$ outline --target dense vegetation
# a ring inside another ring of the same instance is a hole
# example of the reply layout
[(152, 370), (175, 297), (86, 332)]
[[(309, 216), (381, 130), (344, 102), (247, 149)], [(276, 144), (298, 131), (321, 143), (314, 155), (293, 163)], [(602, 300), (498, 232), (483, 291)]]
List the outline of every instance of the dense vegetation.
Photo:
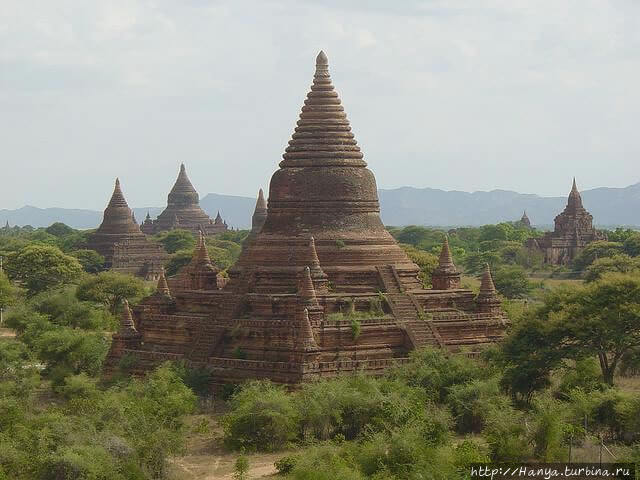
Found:
[[(55, 224), (46, 229), (17, 228), (0, 230), (0, 254), (3, 258), (4, 271), (0, 273), (0, 306), (4, 311), (4, 326), (18, 336), (0, 338), (0, 480), (65, 479), (154, 479), (167, 477), (167, 455), (182, 452), (186, 430), (183, 418), (195, 408), (196, 393), (184, 383), (194, 379), (194, 372), (187, 372), (182, 365), (164, 365), (141, 381), (118, 375), (108, 380), (101, 378), (102, 366), (109, 348), (111, 334), (119, 325), (118, 316), (124, 299), (134, 303), (151, 292), (153, 286), (131, 276), (104, 271), (104, 259), (94, 251), (84, 249), (87, 233), (74, 230), (62, 224)], [(228, 268), (240, 251), (240, 241), (246, 232), (231, 232), (210, 240), (210, 253), (213, 261), (222, 268)], [(178, 232), (165, 238), (190, 258), (195, 242), (189, 232)], [(174, 252), (168, 266), (177, 260)]]
[[(600, 437), (619, 460), (640, 461), (640, 302), (640, 234), (625, 230), (609, 232), (609, 241), (590, 245), (568, 269), (543, 267), (540, 257), (525, 248), (523, 242), (533, 232), (515, 223), (448, 231), (454, 259), (471, 285), (485, 261), (492, 265), (496, 286), (507, 299), (504, 304), (513, 324), (503, 343), (473, 358), (428, 349), (412, 353), (411, 360), (376, 378), (357, 374), (308, 384), (293, 393), (263, 380), (227, 388), (227, 412), (220, 420), (225, 448), (238, 453), (236, 472), (241, 479), (250, 468), (252, 452), (295, 449), (276, 462), (281, 477), (296, 479), (463, 479), (471, 462), (532, 460), (566, 461), (571, 445), (573, 460), (594, 460)], [(0, 305), (4, 310), (5, 326), (18, 336), (0, 338), (0, 479), (167, 479), (167, 457), (183, 452), (186, 416), (194, 411), (197, 395), (205, 395), (210, 372), (166, 364), (143, 379), (133, 380), (117, 374), (107, 382), (100, 374), (123, 299), (135, 303), (154, 287), (132, 277), (104, 271), (104, 259), (83, 248), (87, 235), (57, 223), (47, 229), (16, 229), (0, 232), (0, 250), (6, 271), (0, 274)], [(390, 230), (420, 267), (427, 284), (445, 236), (443, 231), (418, 227)], [(244, 232), (232, 232), (208, 239), (209, 254), (220, 268), (228, 268), (239, 253)], [(177, 231), (155, 237), (172, 254), (167, 268), (175, 271), (190, 258), (196, 240), (187, 232)], [(575, 278), (555, 285), (547, 277)]]

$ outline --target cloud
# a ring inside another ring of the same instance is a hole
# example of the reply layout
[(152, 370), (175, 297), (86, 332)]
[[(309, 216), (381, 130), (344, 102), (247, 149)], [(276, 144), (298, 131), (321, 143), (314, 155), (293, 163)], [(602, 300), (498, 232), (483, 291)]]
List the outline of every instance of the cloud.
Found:
[(640, 101), (637, 89), (640, 73), (640, 3), (630, 0), (543, 0), (531, 3), (506, 0), (345, 1), (231, 0), (116, 0), (108, 2), (63, 0), (45, 3), (27, 0), (0, 3), (0, 157), (4, 166), (0, 207), (18, 207), (27, 204), (102, 208), (116, 174), (122, 178), (130, 204), (162, 205), (178, 164), (185, 161), (199, 191), (250, 195), (267, 185), (291, 133), (311, 79), (315, 54), (322, 48), (328, 53), (333, 77), (358, 139), (381, 186), (415, 185), (468, 190), (503, 188), (546, 194), (565, 194), (567, 179), (578, 174), (582, 186), (622, 186), (639, 180), (635, 157), (640, 151), (640, 143), (634, 130)]

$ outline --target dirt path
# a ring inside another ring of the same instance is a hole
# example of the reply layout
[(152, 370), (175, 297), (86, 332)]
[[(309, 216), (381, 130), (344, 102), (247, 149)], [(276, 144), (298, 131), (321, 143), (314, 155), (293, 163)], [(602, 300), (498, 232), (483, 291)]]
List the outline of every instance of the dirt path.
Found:
[[(228, 452), (222, 445), (222, 431), (218, 423), (219, 414), (201, 415), (191, 415), (187, 422), (192, 432), (188, 435), (185, 455), (170, 459), (170, 478), (174, 480), (233, 480), (234, 466), (239, 454), (235, 452)], [(277, 453), (259, 453), (246, 455), (249, 461), (248, 479), (270, 478), (276, 473), (274, 462), (292, 452), (279, 452)], [(209, 426), (204, 428), (198, 428), (202, 423)]]
[(6, 328), (0, 328), (0, 337), (5, 338), (14, 338), (16, 335), (14, 330)]

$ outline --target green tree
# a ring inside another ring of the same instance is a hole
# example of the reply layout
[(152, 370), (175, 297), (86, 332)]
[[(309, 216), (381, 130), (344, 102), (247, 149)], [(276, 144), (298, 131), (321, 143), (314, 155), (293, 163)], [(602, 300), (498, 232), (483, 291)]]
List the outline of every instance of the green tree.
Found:
[(180, 250), (191, 249), (195, 247), (196, 243), (194, 236), (190, 231), (179, 229), (175, 229), (168, 232), (156, 235), (154, 238), (164, 246), (165, 250), (169, 253), (174, 253)]
[(10, 254), (6, 263), (6, 270), (11, 278), (22, 283), (30, 295), (40, 292), (53, 287), (72, 282), (78, 278), (82, 272), (82, 267), (76, 258), (65, 254), (58, 248), (52, 246), (31, 244), (17, 252)]
[(616, 370), (623, 356), (640, 346), (640, 275), (606, 274), (599, 280), (580, 287), (567, 287), (557, 289), (545, 297), (543, 304), (535, 313), (535, 317), (524, 322), (501, 344), (505, 361), (505, 381), (517, 384), (516, 389), (521, 389), (525, 384), (530, 393), (539, 386), (541, 379), (543, 387), (548, 381), (548, 374), (565, 359), (577, 359), (596, 355), (599, 362), (604, 382), (613, 386)]
[(75, 257), (80, 263), (85, 272), (90, 273), (97, 273), (103, 271), (105, 266), (105, 258), (97, 252), (93, 250), (83, 249), (72, 251), (71, 255)]
[(623, 245), (617, 242), (597, 241), (586, 246), (573, 261), (572, 267), (576, 271), (583, 271), (597, 259), (607, 257), (611, 257), (622, 253), (623, 249)]
[(171, 255), (169, 259), (165, 265), (166, 275), (168, 276), (172, 276), (177, 274), (181, 268), (189, 264), (193, 256), (193, 250), (179, 250)]
[(623, 246), (624, 252), (628, 255), (633, 257), (640, 256), (640, 232), (635, 232), (624, 240)]
[(595, 260), (592, 264), (588, 266), (585, 272), (584, 278), (586, 282), (592, 282), (600, 279), (605, 273), (628, 273), (640, 271), (640, 259), (634, 258), (624, 254), (617, 254), (611, 257), (606, 257)]
[(58, 237), (62, 237), (70, 234), (74, 232), (75, 230), (65, 224), (60, 222), (56, 222), (51, 225), (45, 229), (45, 232), (51, 235)]
[(531, 283), (528, 279), (526, 273), (523, 268), (515, 265), (511, 265), (509, 266), (502, 266), (495, 270), (492, 275), (496, 289), (504, 296), (511, 299), (516, 298), (521, 298), (525, 296), (531, 291), (532, 287)]
[(142, 296), (145, 292), (144, 282), (136, 277), (115, 272), (108, 271), (85, 277), (79, 284), (76, 293), (78, 299), (86, 301), (90, 301), (104, 304), (113, 315), (117, 312), (118, 307), (124, 299), (131, 300)]
[(434, 270), (438, 265), (438, 258), (436, 255), (418, 249), (410, 245), (401, 244), (401, 246), (412, 261), (417, 264), (420, 269), (419, 277), (425, 287), (431, 287), (432, 274)]
[(11, 305), (15, 302), (17, 294), (17, 289), (13, 286), (4, 272), (0, 270), (0, 308), (5, 308)]

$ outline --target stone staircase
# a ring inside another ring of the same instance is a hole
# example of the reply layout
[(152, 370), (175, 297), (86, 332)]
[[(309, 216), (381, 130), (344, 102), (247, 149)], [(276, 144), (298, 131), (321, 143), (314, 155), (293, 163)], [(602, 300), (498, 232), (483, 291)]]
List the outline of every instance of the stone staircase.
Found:
[(204, 363), (207, 361), (223, 338), (223, 330), (212, 326), (211, 323), (205, 320), (193, 344), (192, 348), (187, 357), (191, 361), (197, 363)]
[(405, 330), (414, 347), (418, 348), (426, 346), (435, 346), (444, 347), (444, 343), (435, 326), (430, 320), (426, 319), (421, 308), (414, 298), (410, 294), (404, 293), (403, 289), (393, 265), (377, 266), (380, 277), (386, 293), (386, 298), (391, 308), (392, 312), (401, 328)]

